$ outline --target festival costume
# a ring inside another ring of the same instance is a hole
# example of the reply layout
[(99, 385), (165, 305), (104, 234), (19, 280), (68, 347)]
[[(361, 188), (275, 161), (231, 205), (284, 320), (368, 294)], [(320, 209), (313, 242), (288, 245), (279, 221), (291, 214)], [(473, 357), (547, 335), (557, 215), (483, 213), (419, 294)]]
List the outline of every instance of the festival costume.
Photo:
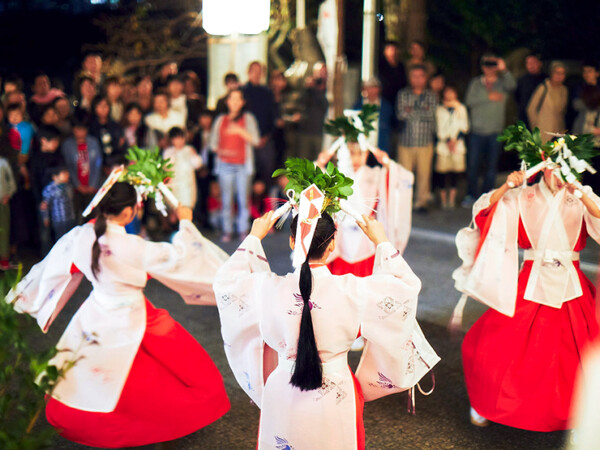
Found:
[[(364, 429), (362, 423), (362, 402), (410, 389), (440, 360), (424, 337), (415, 318), (420, 282), (397, 250), (389, 243), (380, 244), (376, 250), (374, 275), (366, 278), (332, 275), (326, 267), (313, 268), (312, 317), (316, 340), (323, 366), (323, 384), (321, 388), (304, 392), (289, 383), (295, 359), (302, 305), (298, 287), (299, 270), (283, 277), (272, 273), (259, 240), (250, 234), (226, 264), (218, 271), (214, 286), (220, 314), (226, 354), (237, 381), (247, 394), (261, 409), (258, 449), (276, 448), (280, 445), (288, 445), (292, 448), (364, 449)], [(347, 364), (347, 354), (360, 328), (367, 341), (355, 379)]]
[[(228, 256), (199, 233), (190, 221), (182, 220), (172, 244), (150, 242), (125, 232), (125, 228), (108, 220), (105, 233), (98, 239), (101, 251), (97, 276), (91, 271), (92, 249), (96, 234), (92, 223), (76, 227), (60, 239), (43, 261), (35, 265), (7, 298), (19, 312), (34, 316), (44, 333), (77, 288), (83, 276), (91, 282), (93, 290), (73, 317), (57, 344), (58, 354), (48, 362), (61, 370), (76, 360), (54, 387), (46, 409), (47, 420), (66, 438), (86, 445), (111, 448), (136, 446), (179, 438), (209, 424), (228, 412), (229, 403), (219, 371), (199, 343), (163, 310), (155, 308), (145, 297), (143, 291), (150, 276), (179, 293), (187, 304), (215, 305), (211, 286), (216, 270)], [(100, 192), (105, 193), (120, 176), (145, 177), (141, 172), (125, 172), (120, 168), (114, 170)], [(129, 167), (141, 168), (145, 160)], [(102, 199), (98, 194), (91, 206)], [(147, 190), (153, 186), (137, 184)]]
[[(388, 168), (363, 166), (354, 173), (354, 192), (348, 201), (354, 211), (360, 214), (374, 215), (385, 226), (386, 234), (395, 247), (402, 253), (406, 246), (409, 237), (411, 226), (413, 174), (405, 169), (400, 165), (390, 160)], [(330, 258), (329, 268), (333, 274), (341, 275), (349, 273), (359, 276), (366, 276), (373, 273), (373, 264), (375, 256), (375, 246), (366, 236), (351, 217), (346, 216), (337, 221), (336, 248)]]
[[(366, 104), (361, 111), (346, 110), (343, 115), (327, 123), (325, 128), (328, 133), (339, 137), (332, 146), (331, 153), (338, 151), (338, 166), (342, 172), (349, 174), (354, 179), (353, 194), (347, 199), (347, 204), (355, 215), (373, 215), (384, 224), (386, 234), (394, 246), (402, 253), (407, 243), (411, 228), (412, 194), (414, 179), (413, 173), (386, 157), (386, 167), (381, 166), (371, 167), (364, 165), (355, 171), (350, 162), (350, 152), (347, 142), (356, 142), (361, 151), (378, 151), (368, 140), (376, 130), (378, 115), (378, 105)], [(360, 229), (353, 218), (347, 215), (337, 221), (336, 247), (329, 259), (329, 268), (333, 274), (340, 275), (351, 273), (357, 276), (367, 276), (373, 273), (373, 266), (375, 255), (375, 246)]]
[[(417, 298), (422, 283), (390, 242), (380, 243), (376, 248), (374, 274), (365, 278), (332, 275), (326, 266), (318, 266), (311, 269), (313, 279), (310, 300), (304, 300), (299, 289), (300, 269), (283, 277), (272, 273), (260, 240), (250, 234), (226, 263), (218, 271), (214, 285), (221, 321), (225, 352), (236, 379), (246, 394), (262, 409), (257, 449), (289, 448), (308, 449), (363, 449), (365, 445), (362, 416), (363, 402), (410, 389), (440, 360), (424, 337), (416, 319)], [(316, 389), (303, 390), (291, 384), (299, 338), (300, 323), (304, 307), (309, 307), (322, 369), (322, 386)], [(321, 211), (340, 200), (325, 195), (313, 184), (303, 190), (300, 197), (293, 263), (298, 268), (305, 263)], [(315, 170), (310, 161), (305, 161), (308, 173), (341, 183), (337, 192), (343, 196), (350, 195), (352, 181), (344, 177), (330, 163), (325, 173)], [(348, 365), (347, 354), (360, 328), (367, 341), (355, 378)], [(300, 163), (288, 160), (284, 172), (290, 180), (287, 187), (302, 185), (293, 178)], [(297, 177), (305, 181), (312, 175)]]
[[(598, 333), (598, 324), (595, 314), (595, 288), (579, 268), (579, 251), (584, 248), (588, 235), (600, 243), (600, 219), (593, 217), (578, 198), (563, 188), (553, 194), (543, 180), (535, 185), (506, 192), (496, 204), (490, 206), (491, 193), (484, 194), (474, 205), (474, 220), (482, 235), (476, 247), (465, 245), (464, 235), (457, 237), (459, 254), (465, 262), (453, 275), (457, 282), (457, 289), (491, 307), (466, 333), (462, 346), (464, 375), (471, 405), (477, 413), (491, 421), (514, 427), (535, 431), (554, 431), (568, 428), (574, 381), (581, 364), (581, 352)], [(565, 151), (558, 156), (553, 150), (552, 159), (547, 152), (543, 166), (559, 165)], [(599, 206), (600, 200), (589, 187), (580, 186), (580, 190)], [(518, 271), (518, 247), (525, 249), (522, 270)], [(571, 171), (565, 169), (563, 176), (571, 178)], [(578, 161), (572, 160), (571, 167), (576, 167)]]

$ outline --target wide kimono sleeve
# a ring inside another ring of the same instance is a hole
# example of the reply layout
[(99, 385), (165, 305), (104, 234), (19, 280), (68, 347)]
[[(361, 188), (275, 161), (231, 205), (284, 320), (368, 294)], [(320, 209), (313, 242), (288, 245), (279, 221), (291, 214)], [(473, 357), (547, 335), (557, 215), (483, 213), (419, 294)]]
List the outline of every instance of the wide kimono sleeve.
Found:
[[(600, 243), (600, 218), (597, 218), (590, 214), (588, 210), (584, 206), (583, 211), (583, 217), (586, 227), (586, 229), (589, 235), (593, 239), (598, 243)], [(600, 209), (600, 197), (593, 192), (592, 188), (588, 186), (583, 186), (583, 191)]]
[(260, 407), (264, 383), (264, 364), (265, 347), (260, 329), (261, 286), (265, 278), (272, 275), (259, 238), (249, 235), (230, 258), (218, 271), (214, 283), (214, 289), (221, 321), (221, 329), (225, 352), (230, 366), (238, 383), (250, 398)]
[(180, 294), (186, 303), (200, 305), (216, 305), (212, 284), (218, 269), (224, 264), (228, 257), (226, 253), (202, 235), (189, 220), (181, 220), (179, 231), (175, 234), (171, 243), (157, 243), (147, 242), (144, 251), (144, 270), (153, 278)]
[(60, 239), (41, 262), (33, 266), (26, 276), (20, 281), (18, 285), (9, 292), (5, 299), (7, 303), (12, 303), (15, 310), (20, 313), (25, 313), (35, 318), (42, 331), (46, 332), (53, 321), (80, 284), (83, 277), (81, 272), (72, 270), (73, 263), (81, 236), (87, 232), (93, 232), (89, 225), (74, 228)]
[[(461, 283), (461, 291), (465, 294), (510, 317), (514, 315), (516, 304), (518, 272), (518, 235), (519, 213), (519, 197), (522, 193), (523, 189), (516, 189), (506, 192), (501, 199), (494, 205), (490, 206), (491, 193), (484, 194), (474, 205), (473, 210), (474, 221), (481, 230), (481, 236), (474, 255), (474, 260), (471, 267), (466, 272), (464, 282)], [(534, 189), (528, 186), (527, 190)]]
[(367, 341), (356, 374), (366, 401), (373, 400), (394, 393), (406, 390), (416, 385), (419, 381), (440, 359), (425, 338), (416, 320), (417, 301), (421, 285), (419, 278), (415, 275), (396, 248), (387, 242), (377, 246), (373, 276), (356, 280), (358, 284), (358, 292), (366, 297), (361, 324), (361, 333)]
[(397, 163), (390, 161), (387, 169), (382, 169), (383, 173), (379, 178), (378, 192), (380, 193), (380, 200), (377, 207), (377, 218), (384, 224), (387, 236), (395, 247), (403, 253), (410, 235), (412, 215), (412, 199), (414, 180), (414, 176), (412, 172), (407, 170)]

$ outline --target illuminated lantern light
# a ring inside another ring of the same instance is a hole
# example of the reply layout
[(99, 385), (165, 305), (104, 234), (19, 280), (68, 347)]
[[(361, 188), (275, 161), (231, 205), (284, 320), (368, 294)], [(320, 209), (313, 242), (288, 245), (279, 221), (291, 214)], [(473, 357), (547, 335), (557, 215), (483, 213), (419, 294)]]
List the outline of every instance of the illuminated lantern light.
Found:
[(224, 36), (235, 34), (253, 35), (262, 33), (269, 28), (270, 14), (270, 0), (203, 0), (202, 18), (204, 30), (211, 35)]

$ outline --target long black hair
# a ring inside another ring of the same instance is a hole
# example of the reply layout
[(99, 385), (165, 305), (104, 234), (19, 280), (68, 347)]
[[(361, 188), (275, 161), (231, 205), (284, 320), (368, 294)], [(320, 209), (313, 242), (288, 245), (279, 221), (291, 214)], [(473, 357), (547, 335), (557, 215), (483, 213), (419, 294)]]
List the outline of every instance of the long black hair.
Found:
[(96, 237), (92, 247), (92, 262), (91, 266), (93, 275), (96, 279), (100, 270), (99, 265), (99, 259), (101, 252), (99, 238), (106, 232), (108, 215), (118, 215), (127, 207), (133, 207), (137, 202), (137, 195), (134, 187), (127, 183), (123, 182), (117, 182), (111, 188), (96, 208), (97, 214), (94, 229)]
[[(299, 282), (300, 291), (303, 301), (303, 306), (297, 348), (297, 353), (295, 366), (290, 383), (304, 391), (320, 388), (322, 384), (322, 367), (316, 343), (311, 315), (311, 307), (310, 298), (312, 291), (312, 274), (308, 260), (322, 258), (329, 244), (334, 237), (336, 229), (333, 219), (324, 212), (317, 223), (313, 239), (306, 260), (301, 266)], [(291, 230), (294, 239), (298, 221), (297, 216), (292, 220)], [(302, 245), (299, 241), (294, 245)]]

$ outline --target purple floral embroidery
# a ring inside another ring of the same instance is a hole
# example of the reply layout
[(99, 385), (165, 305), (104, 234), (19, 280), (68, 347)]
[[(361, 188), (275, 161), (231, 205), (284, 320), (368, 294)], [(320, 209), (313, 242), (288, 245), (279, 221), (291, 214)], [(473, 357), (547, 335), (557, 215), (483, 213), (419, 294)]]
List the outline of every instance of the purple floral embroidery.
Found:
[[(304, 306), (304, 302), (301, 294), (293, 294), (294, 298), (295, 298), (294, 307), (296, 310), (291, 309), (286, 313), (289, 315), (298, 315), (302, 313)], [(318, 304), (310, 300), (309, 300), (308, 304), (311, 311), (314, 309), (322, 309)]]
[(278, 436), (274, 436), (275, 442), (276, 442), (276, 446), (275, 448), (279, 450), (294, 450), (294, 447), (290, 445), (289, 441), (286, 439), (282, 438)]
[(376, 384), (374, 383), (369, 383), (370, 386), (375, 387), (386, 389), (400, 389), (398, 386), (394, 385), (392, 381), (383, 374), (379, 372), (378, 371), (379, 379)]
[(343, 382), (339, 383), (339, 384), (326, 377), (323, 377), (322, 384), (321, 388), (317, 389), (317, 393), (319, 394), (319, 397), (315, 398), (315, 401), (319, 401), (329, 394), (333, 392), (335, 393), (336, 405), (338, 405), (347, 397), (347, 393), (342, 389), (341, 385)]
[(410, 311), (408, 304), (410, 302), (410, 298), (403, 301), (399, 301), (391, 297), (386, 297), (377, 303), (377, 306), (386, 314), (379, 316), (379, 319), (384, 319), (388, 317), (400, 309), (402, 317), (402, 320), (406, 320)]
[(94, 332), (89, 332), (89, 333), (83, 330), (82, 331), (82, 339), (86, 341), (87, 345), (100, 345), (98, 333)]
[(231, 293), (227, 293), (222, 295), (218, 298), (218, 302), (219, 302), (222, 309), (225, 309), (232, 305), (236, 305), (238, 311), (240, 317), (247, 312), (248, 305), (243, 299), (243, 297), (239, 297)]
[(101, 254), (102, 256), (107, 257), (111, 256), (112, 254), (112, 252), (108, 246), (109, 245), (104, 244), (100, 244)]

